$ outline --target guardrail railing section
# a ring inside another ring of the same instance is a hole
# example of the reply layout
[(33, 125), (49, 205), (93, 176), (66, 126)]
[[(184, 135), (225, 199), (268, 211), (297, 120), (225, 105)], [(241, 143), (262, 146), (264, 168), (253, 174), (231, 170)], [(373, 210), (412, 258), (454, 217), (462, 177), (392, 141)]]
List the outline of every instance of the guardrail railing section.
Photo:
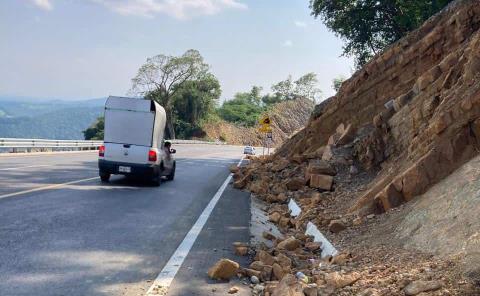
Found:
[[(38, 152), (59, 151), (82, 150), (97, 150), (103, 143), (103, 141), (73, 140), (63, 140), (41, 139), (8, 138), (0, 138), (0, 153)], [(196, 140), (177, 140), (168, 140), (174, 144), (201, 144), (224, 145), (227, 143), (221, 142), (212, 142)]]

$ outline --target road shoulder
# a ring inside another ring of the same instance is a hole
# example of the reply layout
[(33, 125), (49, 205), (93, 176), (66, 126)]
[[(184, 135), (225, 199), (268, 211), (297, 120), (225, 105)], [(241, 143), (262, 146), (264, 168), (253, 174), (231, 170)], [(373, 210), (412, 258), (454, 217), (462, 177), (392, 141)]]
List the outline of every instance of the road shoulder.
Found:
[(221, 282), (212, 280), (208, 278), (207, 273), (208, 268), (213, 265), (221, 258), (227, 258), (238, 262), (241, 266), (248, 263), (248, 257), (244, 257), (238, 256), (233, 253), (232, 243), (237, 241), (242, 242), (249, 242), (250, 238), (249, 224), (251, 217), (249, 193), (236, 190), (228, 186), (208, 220), (198, 238), (176, 276), (170, 287), (168, 294), (169, 296), (204, 295), (226, 295), (228, 290), (233, 286), (238, 286), (241, 290), (235, 295), (250, 295), (250, 288), (233, 278), (230, 282)]

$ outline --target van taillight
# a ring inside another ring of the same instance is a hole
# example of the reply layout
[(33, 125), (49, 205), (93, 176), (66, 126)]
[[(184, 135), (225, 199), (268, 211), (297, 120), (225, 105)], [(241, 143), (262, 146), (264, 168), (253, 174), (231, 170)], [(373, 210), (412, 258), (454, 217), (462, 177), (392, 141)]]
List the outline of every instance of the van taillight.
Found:
[(153, 150), (150, 150), (148, 156), (148, 160), (152, 162), (156, 162), (157, 160), (157, 152)]
[(105, 146), (103, 145), (102, 144), (99, 148), (99, 157), (104, 157), (105, 151)]

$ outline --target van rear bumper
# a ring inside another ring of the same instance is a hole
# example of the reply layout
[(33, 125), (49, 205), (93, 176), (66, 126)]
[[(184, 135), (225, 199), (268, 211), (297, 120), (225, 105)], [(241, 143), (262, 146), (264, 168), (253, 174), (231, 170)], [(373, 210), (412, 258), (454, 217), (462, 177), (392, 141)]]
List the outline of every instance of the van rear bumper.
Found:
[[(101, 172), (105, 173), (114, 174), (128, 175), (149, 176), (155, 176), (159, 175), (160, 171), (160, 166), (156, 165), (144, 164), (136, 164), (119, 162), (103, 160), (104, 159), (98, 159), (98, 167)], [(130, 167), (130, 173), (120, 172), (119, 169), (120, 166), (125, 167)]]

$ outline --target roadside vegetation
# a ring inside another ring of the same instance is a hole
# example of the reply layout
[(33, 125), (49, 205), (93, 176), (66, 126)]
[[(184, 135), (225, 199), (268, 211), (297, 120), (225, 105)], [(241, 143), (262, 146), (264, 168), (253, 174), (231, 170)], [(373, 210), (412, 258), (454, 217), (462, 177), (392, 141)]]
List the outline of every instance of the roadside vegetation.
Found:
[[(166, 109), (167, 117), (167, 125), (166, 130), (168, 138), (178, 138), (185, 139), (206, 137), (203, 126), (207, 124), (226, 122), (239, 127), (254, 127), (258, 122), (261, 115), (277, 104), (301, 98), (310, 100), (314, 102), (320, 99), (321, 93), (317, 86), (318, 81), (315, 73), (308, 73), (295, 80), (290, 76), (286, 79), (271, 86), (271, 92), (263, 94), (263, 87), (253, 86), (250, 91), (236, 93), (233, 98), (220, 102), (222, 92), (219, 80), (209, 71), (210, 67), (197, 50), (189, 50), (180, 56), (172, 56), (158, 55), (147, 59), (146, 63), (140, 67), (137, 74), (132, 80), (132, 88), (129, 95), (155, 100)], [(84, 131), (85, 139), (103, 139), (104, 121), (100, 117), (94, 124)]]
[(439, 11), (453, 0), (419, 0), (415, 1), (407, 0), (385, 1), (370, 0), (362, 1), (342, 1), (320, 0), (310, 0), (310, 7), (312, 11), (312, 15), (321, 19), (328, 28), (345, 41), (344, 49), (343, 55), (354, 57), (358, 69), (364, 65), (375, 55), (380, 53), (387, 47), (404, 36), (409, 32), (419, 27), (431, 16)]

